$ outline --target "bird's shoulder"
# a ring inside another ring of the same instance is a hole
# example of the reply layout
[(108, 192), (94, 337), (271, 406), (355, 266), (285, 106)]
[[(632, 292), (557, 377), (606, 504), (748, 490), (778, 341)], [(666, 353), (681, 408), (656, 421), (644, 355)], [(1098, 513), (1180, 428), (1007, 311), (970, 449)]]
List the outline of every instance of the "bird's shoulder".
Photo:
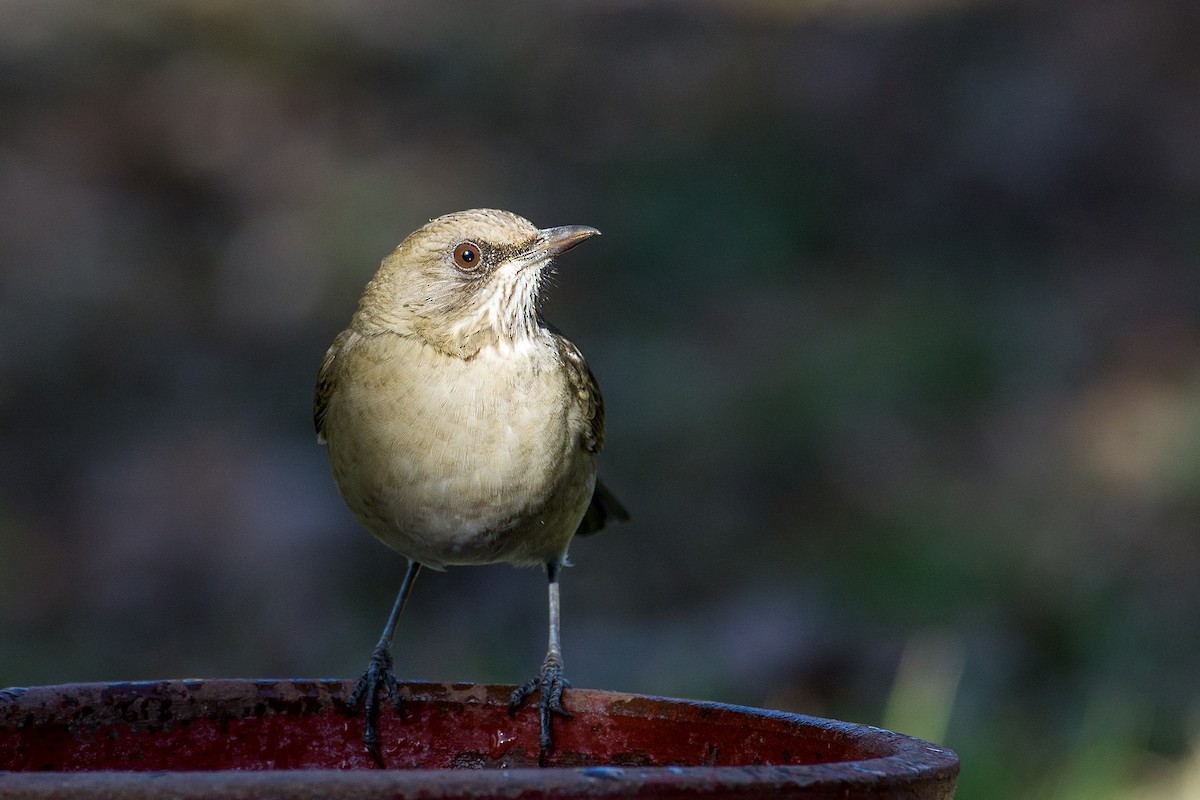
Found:
[(583, 446), (590, 452), (599, 453), (603, 447), (605, 422), (604, 415), (604, 401), (597, 382), (582, 353), (576, 345), (552, 325), (541, 320), (542, 325), (549, 333), (559, 361), (562, 365), (572, 396), (586, 424), (583, 436)]

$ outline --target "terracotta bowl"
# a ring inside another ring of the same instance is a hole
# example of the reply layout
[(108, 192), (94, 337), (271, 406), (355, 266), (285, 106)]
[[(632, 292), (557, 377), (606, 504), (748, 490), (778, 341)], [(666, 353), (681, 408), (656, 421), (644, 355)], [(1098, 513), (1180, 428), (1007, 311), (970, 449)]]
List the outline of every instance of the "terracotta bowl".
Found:
[(876, 728), (759, 709), (574, 688), (564, 698), (574, 719), (555, 719), (555, 745), (546, 768), (537, 768), (537, 712), (528, 706), (510, 718), (506, 705), (512, 687), (470, 684), (404, 683), (405, 718), (386, 706), (379, 721), (386, 769), (379, 769), (361, 743), (362, 720), (346, 713), (343, 698), (352, 684), (333, 680), (198, 680), (15, 688), (0, 691), (0, 796), (5, 798), (288, 797), (569, 798), (725, 796), (802, 798), (951, 798), (958, 773), (958, 758), (949, 750)]

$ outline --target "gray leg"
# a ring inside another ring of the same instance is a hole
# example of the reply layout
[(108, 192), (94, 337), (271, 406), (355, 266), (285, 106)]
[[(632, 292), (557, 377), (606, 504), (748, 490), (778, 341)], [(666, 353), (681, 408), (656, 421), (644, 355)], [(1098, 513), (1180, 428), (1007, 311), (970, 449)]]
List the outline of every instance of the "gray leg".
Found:
[(547, 752), (552, 746), (551, 720), (554, 714), (567, 718), (573, 716), (562, 706), (562, 695), (565, 688), (569, 686), (563, 675), (563, 663), (560, 642), (560, 608), (558, 575), (561, 565), (557, 560), (546, 565), (549, 582), (549, 621), (548, 650), (539, 674), (512, 692), (509, 709), (511, 715), (540, 687), (539, 710), (540, 727), (539, 746), (539, 763), (544, 766)]
[(399, 619), (422, 564), (410, 560), (399, 592), (386, 625), (369, 661), (367, 668), (346, 699), (347, 710), (356, 714), (361, 704), (364, 709), (364, 743), (378, 765), (384, 767), (379, 748), (379, 738), (375, 727), (378, 716), (378, 702), (380, 693), (390, 694), (393, 705), (398, 714), (403, 715), (403, 709), (397, 681), (392, 670), (393, 662), (390, 651)]

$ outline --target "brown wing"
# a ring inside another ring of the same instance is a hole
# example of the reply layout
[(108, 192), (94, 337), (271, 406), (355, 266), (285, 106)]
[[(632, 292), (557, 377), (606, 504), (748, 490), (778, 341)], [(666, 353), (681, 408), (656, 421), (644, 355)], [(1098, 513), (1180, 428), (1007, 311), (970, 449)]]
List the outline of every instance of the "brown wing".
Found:
[(322, 361), (317, 378), (313, 402), (313, 419), (319, 443), (325, 443), (324, 428), (324, 421), (329, 401), (335, 386), (340, 363), (339, 358), (352, 343), (352, 339), (358, 336), (353, 330), (348, 328), (338, 335), (328, 349)]
[(560, 358), (565, 367), (569, 384), (576, 398), (587, 424), (582, 441), (584, 447), (591, 452), (598, 453), (602, 450), (604, 435), (604, 410), (603, 399), (596, 381), (582, 354), (576, 346), (557, 331), (551, 328)]
[[(583, 446), (591, 452), (598, 453), (602, 450), (604, 438), (604, 407), (602, 395), (596, 380), (579, 349), (551, 326), (547, 326), (554, 336), (560, 357), (566, 368), (568, 380), (588, 424), (583, 436)], [(629, 519), (629, 513), (615, 496), (601, 481), (597, 480), (593, 496), (576, 532), (577, 536), (596, 532), (604, 527), (610, 518), (623, 521)]]

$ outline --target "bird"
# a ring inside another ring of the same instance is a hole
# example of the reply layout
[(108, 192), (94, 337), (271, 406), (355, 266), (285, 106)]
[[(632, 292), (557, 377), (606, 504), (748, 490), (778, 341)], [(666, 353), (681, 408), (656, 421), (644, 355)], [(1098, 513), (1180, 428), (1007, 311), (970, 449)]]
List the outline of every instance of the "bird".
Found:
[(539, 293), (556, 257), (601, 232), (584, 224), (539, 228), (520, 215), (497, 209), (472, 209), (436, 217), (409, 235), (385, 258), (365, 288), (348, 327), (338, 334), (320, 362), (312, 411), (319, 443), (326, 445), (334, 481), (357, 522), (382, 543), (407, 559), (407, 568), (387, 622), (365, 670), (346, 699), (347, 710), (364, 715), (363, 742), (376, 763), (383, 767), (377, 723), (381, 697), (387, 694), (398, 714), (404, 714), (391, 652), (399, 619), (420, 570), (497, 563), (543, 567), (548, 580), (548, 646), (540, 671), (510, 694), (510, 715), (538, 692), (538, 759), (543, 766), (553, 745), (552, 718), (572, 716), (562, 702), (565, 687), (560, 632), (559, 582), (572, 539), (629, 518), (627, 509), (597, 477), (597, 457), (604, 446), (604, 404), (598, 383), (578, 347), (539, 315)]

